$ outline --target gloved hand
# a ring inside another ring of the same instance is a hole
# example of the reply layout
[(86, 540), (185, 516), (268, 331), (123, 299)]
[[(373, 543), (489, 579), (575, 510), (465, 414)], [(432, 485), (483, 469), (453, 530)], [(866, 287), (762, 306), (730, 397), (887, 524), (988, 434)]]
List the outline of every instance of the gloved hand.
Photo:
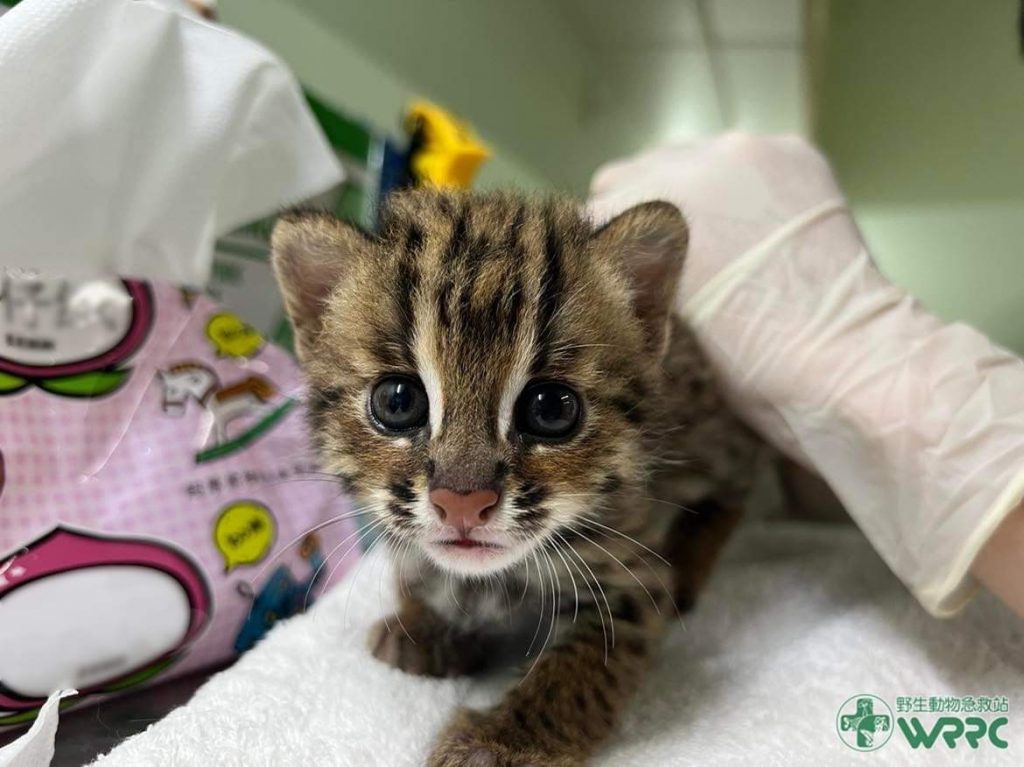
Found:
[(966, 325), (942, 323), (876, 270), (825, 160), (807, 142), (795, 137), (763, 138), (732, 134), (705, 142), (660, 148), (601, 169), (592, 182), (591, 212), (599, 222), (640, 201), (662, 198), (678, 205), (689, 220), (692, 238), (677, 306), (694, 327), (739, 414), (778, 448), (823, 476), (884, 559), (932, 614), (949, 615), (964, 603), (972, 591), (971, 564), (992, 533), (1024, 497), (1024, 363)]

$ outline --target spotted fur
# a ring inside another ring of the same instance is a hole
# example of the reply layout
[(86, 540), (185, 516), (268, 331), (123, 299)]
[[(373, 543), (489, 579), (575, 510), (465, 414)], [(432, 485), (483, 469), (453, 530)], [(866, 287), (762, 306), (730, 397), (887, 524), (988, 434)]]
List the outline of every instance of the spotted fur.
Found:
[[(580, 764), (613, 728), (675, 607), (691, 605), (733, 523), (749, 478), (755, 443), (725, 408), (712, 375), (691, 333), (671, 312), (686, 247), (687, 229), (680, 212), (666, 203), (644, 203), (596, 229), (573, 203), (559, 199), (531, 200), (515, 195), (416, 191), (393, 197), (376, 236), (368, 236), (322, 213), (297, 213), (284, 217), (273, 234), (274, 261), (309, 382), (309, 418), (325, 469), (337, 475), (372, 515), (372, 524), (395, 549), (402, 605), (370, 638), (373, 655), (409, 672), (439, 675), (473, 672), (502, 656), (501, 647), (527, 656), (523, 681), (489, 712), (463, 712), (439, 738), (430, 765)], [(437, 484), (463, 492), (482, 486), (500, 488), (501, 500), (485, 529), (505, 546), (481, 568), (458, 566), (430, 546), (441, 524), (426, 495)], [(523, 387), (534, 381), (564, 381), (583, 402), (582, 425), (568, 442), (549, 446), (518, 434), (513, 410)], [(391, 373), (419, 377), (430, 399), (429, 425), (409, 435), (388, 436), (375, 429), (367, 413), (373, 384)]]

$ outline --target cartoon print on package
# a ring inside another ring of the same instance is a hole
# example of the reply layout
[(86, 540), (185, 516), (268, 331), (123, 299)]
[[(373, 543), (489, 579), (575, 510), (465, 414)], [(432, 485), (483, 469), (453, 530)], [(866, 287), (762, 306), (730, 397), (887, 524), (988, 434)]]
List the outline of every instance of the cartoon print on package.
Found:
[[(0, 623), (9, 628), (0, 635), (0, 726), (29, 722), (49, 693), (59, 687), (80, 689), (71, 704), (214, 665), (253, 645), (273, 623), (309, 606), (331, 571), (335, 581), (347, 571), (359, 550), (323, 565), (338, 544), (355, 534), (349, 503), (333, 484), (317, 480), (302, 411), (301, 376), (289, 353), (265, 341), (242, 320), (202, 296), (167, 284), (108, 279), (81, 284), (0, 273), (0, 572)], [(331, 519), (338, 519), (309, 536), (308, 531)]]

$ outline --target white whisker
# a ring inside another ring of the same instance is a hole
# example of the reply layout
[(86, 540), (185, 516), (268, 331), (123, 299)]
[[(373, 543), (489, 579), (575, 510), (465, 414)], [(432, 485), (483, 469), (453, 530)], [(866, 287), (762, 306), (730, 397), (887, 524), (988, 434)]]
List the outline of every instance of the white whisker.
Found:
[(605, 548), (585, 535), (580, 530), (576, 529), (573, 531), (580, 537), (602, 551), (610, 557), (626, 571), (631, 577), (644, 591), (648, 596), (656, 610), (660, 614), (661, 610), (656, 600), (646, 586), (632, 570), (628, 567), (617, 557)]
[[(541, 554), (545, 555), (551, 578), (551, 617), (547, 634), (541, 648), (527, 672), (520, 680), (518, 684), (521, 684), (528, 678), (539, 662), (542, 657), (548, 645), (557, 622), (558, 599), (556, 599), (556, 594), (555, 589), (557, 582), (557, 577), (553, 569), (550, 558), (542, 549)], [(540, 573), (540, 564), (538, 558), (538, 570)], [(544, 615), (543, 608), (540, 615)], [(536, 556), (537, 549), (533, 552)], [(539, 620), (538, 627), (541, 625)]]
[(552, 546), (557, 554), (561, 559), (571, 580), (574, 593), (574, 612), (572, 622), (574, 625), (577, 620), (579, 609), (579, 595), (575, 579), (562, 552), (556, 541), (551, 539)]
[(361, 509), (332, 517), (315, 525), (294, 538), (277, 552), (273, 557), (265, 563), (253, 578), (249, 581), (249, 585), (255, 589), (255, 584), (259, 580), (269, 567), (298, 542), (307, 536), (327, 527), (341, 522), (347, 519), (353, 518), (370, 512), (370, 509)]
[[(348, 615), (352, 594), (354, 590), (354, 583), (360, 573), (370, 551), (373, 547), (373, 543), (363, 555), (357, 565), (355, 570), (349, 575), (349, 590), (346, 596), (346, 601), (344, 611), (343, 624), (347, 629), (348, 623)], [(383, 518), (376, 520), (365, 528), (364, 535), (360, 536), (349, 548), (346, 552), (344, 556), (351, 552), (356, 545), (360, 545), (373, 533), (380, 529), (385, 522)], [(329, 575), (325, 585), (329, 584), (337, 568), (337, 564)], [(344, 557), (339, 563), (344, 562)], [(379, 537), (374, 544), (381, 539)]]
[[(355, 536), (359, 536), (364, 530), (368, 531), (372, 529), (373, 525), (366, 528), (358, 528), (340, 541), (325, 557), (323, 561), (316, 570), (305, 593), (303, 603), (303, 611), (307, 609), (310, 594), (317, 581), (319, 574), (327, 564), (332, 556), (344, 545)], [(339, 563), (344, 562), (351, 548), (339, 559)], [(324, 582), (325, 588), (330, 582), (330, 575)], [(332, 574), (337, 569), (337, 565), (331, 572)]]
[[(390, 627), (387, 622), (387, 611), (383, 609), (383, 598), (382, 593), (384, 569), (383, 566), (378, 577), (378, 600), (380, 611), (384, 614), (385, 626), (390, 633)], [(396, 609), (394, 613), (396, 619), (403, 632), (413, 645), (418, 644), (405, 627), (400, 614), (400, 609)], [(400, 572), (395, 575), (400, 578)], [(371, 544), (371, 549), (374, 547)]]
[[(593, 582), (599, 590), (608, 614), (611, 637), (611, 647), (615, 646), (614, 618), (606, 594), (600, 581), (587, 562), (558, 532), (554, 535), (561, 540), (571, 558), (574, 556), (587, 570)], [(605, 641), (605, 662), (607, 666), (609, 649), (608, 632), (597, 596), (590, 585), (590, 581), (585, 576), (577, 564), (577, 568), (588, 587), (598, 609)]]
[(539, 612), (537, 625), (533, 636), (526, 652), (526, 658), (531, 655), (534, 645), (539, 635), (544, 615), (545, 596), (546, 588), (536, 551), (535, 549), (531, 554), (538, 571), (538, 581), (540, 588), (541, 603)]
[(636, 539), (615, 528), (604, 525), (588, 517), (581, 517), (577, 521), (592, 527), (598, 528), (596, 532), (607, 531), (603, 534), (612, 533), (634, 544), (654, 556), (670, 568), (672, 564), (660, 554), (642, 543)]

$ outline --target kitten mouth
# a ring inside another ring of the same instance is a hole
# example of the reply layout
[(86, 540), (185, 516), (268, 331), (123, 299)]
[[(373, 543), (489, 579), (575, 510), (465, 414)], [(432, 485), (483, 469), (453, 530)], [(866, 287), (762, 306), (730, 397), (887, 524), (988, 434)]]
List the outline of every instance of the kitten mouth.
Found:
[(467, 538), (461, 538), (457, 539), (452, 539), (432, 542), (438, 546), (468, 549), (482, 549), (501, 550), (505, 547), (495, 543), (475, 540)]
[(446, 537), (425, 541), (423, 546), (430, 558), (440, 567), (456, 574), (466, 576), (477, 576), (499, 571), (519, 557), (515, 554), (516, 547), (510, 543), (500, 543), (489, 540), (480, 540), (463, 536), (453, 536), (449, 533)]

